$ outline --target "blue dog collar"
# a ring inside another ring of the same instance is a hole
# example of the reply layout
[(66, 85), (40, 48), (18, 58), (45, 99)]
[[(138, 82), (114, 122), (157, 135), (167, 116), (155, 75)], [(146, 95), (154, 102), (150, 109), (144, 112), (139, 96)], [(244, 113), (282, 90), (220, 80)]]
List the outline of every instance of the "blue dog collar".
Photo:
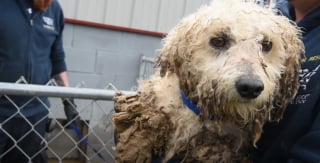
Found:
[(184, 104), (197, 115), (201, 114), (200, 113), (200, 110), (197, 105), (192, 102), (192, 101), (188, 99), (184, 93), (184, 92), (181, 91), (181, 93), (182, 99)]

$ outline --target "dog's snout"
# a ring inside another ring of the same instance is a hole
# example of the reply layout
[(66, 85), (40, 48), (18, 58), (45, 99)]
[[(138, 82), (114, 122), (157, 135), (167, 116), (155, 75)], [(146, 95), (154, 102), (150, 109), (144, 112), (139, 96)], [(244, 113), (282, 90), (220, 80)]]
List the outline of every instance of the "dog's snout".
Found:
[(247, 77), (248, 78), (241, 78), (237, 80), (235, 84), (236, 86), (237, 91), (240, 95), (241, 97), (249, 99), (253, 99), (259, 96), (264, 89), (264, 85), (262, 81), (260, 79)]

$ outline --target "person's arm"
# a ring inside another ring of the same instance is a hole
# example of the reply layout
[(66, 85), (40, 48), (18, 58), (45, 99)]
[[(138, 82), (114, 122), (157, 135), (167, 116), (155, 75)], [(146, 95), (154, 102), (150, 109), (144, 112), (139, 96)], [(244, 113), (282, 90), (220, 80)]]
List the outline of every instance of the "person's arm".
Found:
[[(77, 109), (76, 111), (76, 106), (73, 99), (71, 98), (62, 98), (62, 100), (64, 107), (64, 111), (67, 119), (67, 123), (71, 123), (71, 121), (77, 121), (79, 119), (78, 114), (79, 116)], [(53, 76), (53, 78), (59, 86), (69, 87), (69, 83), (66, 70), (62, 72), (57, 74)]]
[(53, 78), (56, 82), (58, 85), (58, 86), (62, 86), (69, 87), (69, 83), (67, 73), (65, 70), (64, 72), (62, 72), (53, 76)]
[[(59, 17), (59, 23), (57, 23), (57, 28), (56, 28), (59, 32), (59, 34), (56, 39), (52, 47), (51, 52), (50, 59), (51, 57), (52, 71), (52, 77), (56, 82), (58, 86), (70, 87), (69, 86), (69, 82), (67, 74), (67, 70), (65, 58), (65, 54), (62, 41), (62, 37), (64, 26), (64, 17), (62, 11), (60, 7), (60, 13), (57, 13)], [(73, 98), (63, 98), (60, 100), (62, 100), (64, 107), (64, 111), (67, 119), (67, 123), (70, 124), (73, 122), (77, 121), (79, 119), (79, 115), (74, 102)], [(59, 5), (56, 1), (56, 5)]]

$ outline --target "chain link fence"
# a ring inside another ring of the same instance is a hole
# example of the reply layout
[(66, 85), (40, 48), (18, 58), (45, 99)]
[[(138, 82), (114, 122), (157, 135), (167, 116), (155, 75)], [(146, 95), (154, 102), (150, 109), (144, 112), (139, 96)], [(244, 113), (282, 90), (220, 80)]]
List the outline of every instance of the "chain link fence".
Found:
[[(46, 86), (28, 84), (22, 77), (17, 83), (0, 83), (0, 92), (1, 98), (9, 101), (17, 110), (15, 114), (2, 121), (0, 127), (0, 132), (10, 138), (13, 143), (7, 150), (0, 154), (0, 159), (9, 152), (15, 150), (19, 150), (23, 153), (25, 152), (18, 146), (22, 138), (17, 140), (4, 129), (3, 126), (12, 119), (18, 116), (22, 117), (26, 124), (37, 124), (39, 122), (31, 123), (20, 111), (32, 100), (37, 100), (47, 108), (49, 112), (49, 114), (42, 118), (44, 119), (48, 118), (46, 137), (42, 137), (42, 144), (43, 148), (36, 153), (47, 152), (49, 163), (70, 163), (74, 162), (81, 163), (90, 162), (95, 163), (106, 162), (110, 163), (114, 162), (114, 127), (111, 117), (113, 113), (113, 103), (112, 98), (116, 91), (117, 90), (103, 89), (75, 88), (58, 87), (54, 81), (50, 81)], [(77, 106), (78, 116), (79, 122), (70, 124), (66, 122), (66, 117), (63, 109), (62, 98), (73, 98)], [(11, 98), (12, 95), (31, 96), (31, 100), (22, 105), (17, 105)], [(51, 107), (47, 106), (42, 100), (42, 96), (49, 97)], [(30, 161), (34, 157), (26, 155)], [(134, 92), (121, 91), (129, 94)], [(34, 130), (34, 125), (32, 125), (30, 130)], [(22, 137), (27, 137), (27, 133)]]

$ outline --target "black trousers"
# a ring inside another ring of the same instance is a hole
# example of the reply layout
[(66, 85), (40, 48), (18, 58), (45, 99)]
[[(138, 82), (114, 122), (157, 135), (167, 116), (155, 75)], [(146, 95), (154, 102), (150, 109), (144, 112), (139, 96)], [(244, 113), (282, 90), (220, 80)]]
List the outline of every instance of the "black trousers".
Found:
[(44, 141), (46, 125), (48, 118), (43, 118), (47, 116), (47, 113), (43, 113), (27, 118), (29, 122), (25, 119), (20, 117), (8, 119), (8, 117), (0, 117), (1, 126), (0, 131), (0, 163), (26, 163), (30, 162), (35, 163), (47, 163), (47, 155)]

